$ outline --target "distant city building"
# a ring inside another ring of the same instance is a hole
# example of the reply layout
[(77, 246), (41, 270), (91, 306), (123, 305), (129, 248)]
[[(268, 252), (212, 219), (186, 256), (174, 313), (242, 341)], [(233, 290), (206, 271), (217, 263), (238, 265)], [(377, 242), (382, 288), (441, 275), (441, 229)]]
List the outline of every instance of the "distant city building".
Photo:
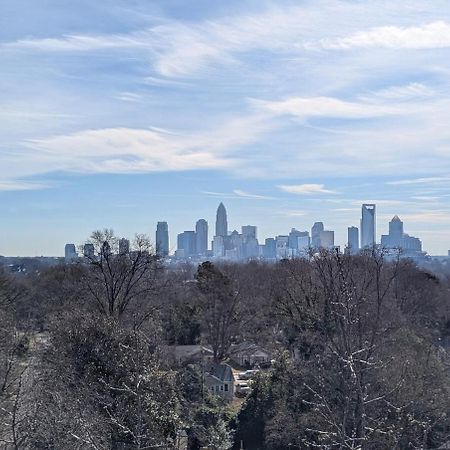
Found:
[(276, 247), (276, 242), (275, 238), (267, 238), (265, 241), (264, 249), (263, 250), (263, 254), (264, 258), (271, 259), (275, 259), (277, 254)]
[(348, 252), (351, 254), (357, 254), (359, 251), (359, 231), (357, 227), (353, 226), (349, 227), (348, 228), (348, 237), (347, 244)]
[(320, 232), (320, 239), (321, 247), (329, 250), (333, 249), (335, 245), (334, 242), (334, 231), (326, 230), (324, 230)]
[(178, 254), (185, 258), (190, 257), (196, 254), (196, 236), (194, 231), (185, 231), (182, 233), (177, 235), (177, 248)]
[(289, 258), (293, 255), (289, 248), (289, 236), (285, 235), (280, 235), (276, 237), (276, 258), (279, 259), (284, 259)]
[(242, 226), (242, 234), (244, 242), (247, 240), (253, 239), (257, 239), (257, 227), (255, 226), (248, 225), (246, 226)]
[(315, 222), (311, 230), (311, 244), (313, 248), (319, 248), (322, 246), (320, 238), (320, 233), (324, 230), (324, 226), (322, 222)]
[(412, 254), (422, 253), (422, 245), (421, 240), (417, 238), (404, 233), (403, 223), (396, 214), (389, 223), (389, 235), (381, 235), (381, 246), (386, 249), (396, 249), (400, 250), (408, 256)]
[(294, 228), (292, 228), (290, 233), (289, 234), (289, 248), (294, 249), (299, 249), (298, 244), (298, 238), (303, 237), (303, 238), (308, 237), (308, 242), (309, 240), (309, 233), (305, 231), (301, 231), (297, 230)]
[(83, 249), (83, 256), (90, 259), (94, 258), (95, 254), (95, 249), (94, 244), (90, 243), (85, 243)]
[(156, 253), (161, 256), (167, 256), (169, 253), (169, 242), (168, 223), (164, 221), (165, 222), (158, 222), (156, 232)]
[(66, 244), (65, 247), (65, 260), (68, 264), (69, 263), (77, 259), (78, 257), (78, 253), (77, 255), (75, 244)]
[(215, 236), (221, 236), (225, 237), (228, 236), (228, 230), (227, 213), (225, 208), (222, 202), (221, 202), (217, 210), (216, 217), (216, 231)]
[(371, 248), (375, 245), (376, 241), (376, 204), (362, 204), (361, 230), (361, 248)]
[(199, 255), (206, 255), (208, 248), (208, 222), (204, 219), (199, 219), (196, 223), (196, 253)]
[(119, 240), (119, 254), (121, 255), (125, 255), (129, 253), (130, 251), (130, 241), (127, 239), (123, 238)]
[(299, 256), (305, 256), (309, 251), (311, 244), (311, 239), (310, 241), (309, 233), (306, 233), (306, 235), (297, 237), (297, 246), (296, 248), (298, 257)]
[(213, 256), (216, 258), (221, 258), (225, 256), (225, 242), (224, 244), (225, 238), (222, 236), (215, 236), (213, 239), (212, 248), (213, 252)]

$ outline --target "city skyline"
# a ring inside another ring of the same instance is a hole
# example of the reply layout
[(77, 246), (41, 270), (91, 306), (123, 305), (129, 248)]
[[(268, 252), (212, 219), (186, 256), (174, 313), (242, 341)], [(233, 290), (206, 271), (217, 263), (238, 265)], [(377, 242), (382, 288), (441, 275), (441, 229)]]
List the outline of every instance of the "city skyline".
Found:
[[(450, 11), (446, 0), (411, 0), (407, 5), (382, 0), (376, 3), (326, 0), (297, 2), (286, 0), (232, 0), (225, 2), (163, 0), (112, 0), (107, 4), (87, 1), (47, 0), (44, 7), (28, 0), (4, 1), (0, 23), (0, 92), (0, 255), (57, 254), (69, 237), (81, 243), (92, 230), (111, 225), (120, 235), (131, 236), (135, 231), (152, 234), (153, 224), (164, 218), (172, 225), (171, 241), (200, 216), (212, 223), (210, 212), (223, 199), (232, 214), (229, 229), (248, 222), (257, 223), (262, 236), (272, 236), (286, 224), (301, 229), (317, 219), (334, 228), (336, 242), (345, 242), (348, 225), (362, 203), (376, 203), (385, 216), (380, 226), (397, 214), (408, 223), (408, 232), (421, 237), (425, 247), (431, 254), (445, 254), (450, 245), (450, 107)], [(378, 229), (377, 235), (388, 233), (387, 227)]]

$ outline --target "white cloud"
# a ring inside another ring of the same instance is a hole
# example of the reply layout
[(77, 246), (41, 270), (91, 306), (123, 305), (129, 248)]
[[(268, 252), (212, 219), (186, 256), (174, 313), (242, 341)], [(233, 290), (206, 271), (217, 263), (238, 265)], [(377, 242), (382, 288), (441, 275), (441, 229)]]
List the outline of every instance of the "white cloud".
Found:
[(391, 86), (372, 93), (372, 97), (361, 97), (362, 100), (372, 100), (375, 98), (386, 100), (405, 100), (431, 97), (436, 95), (436, 91), (428, 86), (421, 83), (414, 82), (406, 85), (398, 86)]
[(403, 114), (409, 111), (409, 110), (396, 105), (382, 105), (370, 103), (344, 101), (336, 98), (326, 97), (315, 97), (309, 98), (294, 97), (279, 101), (272, 101), (254, 100), (252, 101), (255, 106), (268, 111), (274, 114), (290, 114), (301, 118), (314, 117), (323, 117), (349, 119), (358, 119), (378, 117), (397, 114)]
[(416, 178), (390, 181), (385, 184), (392, 185), (404, 185), (425, 184), (431, 184), (443, 182), (448, 181), (450, 181), (450, 177), (424, 177), (420, 178)]
[(337, 194), (337, 192), (332, 190), (326, 189), (323, 184), (303, 184), (299, 185), (282, 185), (276, 186), (280, 189), (286, 192), (299, 195), (325, 194)]
[[(318, 46), (325, 49), (332, 50), (346, 50), (358, 48), (377, 48), (400, 49), (429, 49), (450, 47), (450, 24), (444, 21), (438, 21), (417, 26), (404, 27), (394, 26), (388, 26), (376, 27), (366, 31), (360, 31), (345, 37), (334, 39), (323, 39), (319, 41)], [(317, 44), (309, 44), (313, 47)]]
[(45, 189), (51, 186), (47, 183), (41, 183), (25, 181), (15, 180), (0, 180), (0, 191), (17, 191), (36, 190)]
[(258, 200), (270, 200), (274, 198), (272, 197), (255, 194), (249, 193), (245, 191), (239, 189), (235, 189), (234, 191), (233, 189), (233, 193), (241, 197)]

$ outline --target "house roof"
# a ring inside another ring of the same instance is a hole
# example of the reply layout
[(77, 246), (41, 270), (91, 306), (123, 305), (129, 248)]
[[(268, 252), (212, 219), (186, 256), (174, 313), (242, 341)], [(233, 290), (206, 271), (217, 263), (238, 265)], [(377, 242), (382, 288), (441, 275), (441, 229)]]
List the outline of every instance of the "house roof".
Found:
[(252, 342), (246, 341), (245, 341), (232, 347), (230, 351), (232, 355), (233, 354), (243, 353), (248, 354), (257, 354), (261, 355), (263, 353), (269, 355), (270, 355), (270, 352), (269, 352), (260, 346)]
[(231, 368), (229, 365), (221, 363), (214, 363), (205, 368), (205, 372), (209, 375), (223, 382), (229, 382), (234, 381), (234, 376)]
[(207, 355), (212, 355), (212, 350), (205, 347), (201, 345), (179, 345), (177, 346), (173, 346), (172, 348), (177, 359), (188, 359), (200, 353)]

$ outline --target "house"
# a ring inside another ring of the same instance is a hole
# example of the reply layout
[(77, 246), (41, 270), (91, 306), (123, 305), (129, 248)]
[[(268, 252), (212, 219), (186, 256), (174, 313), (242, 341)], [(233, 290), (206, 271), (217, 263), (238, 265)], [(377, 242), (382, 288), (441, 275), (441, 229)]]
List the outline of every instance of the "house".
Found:
[(222, 363), (211, 363), (213, 364), (206, 365), (204, 369), (204, 375), (205, 387), (212, 393), (219, 396), (228, 401), (232, 401), (234, 397), (234, 376), (231, 368), (229, 365)]
[(266, 350), (253, 342), (248, 342), (246, 341), (239, 344), (232, 346), (230, 350), (230, 355), (233, 360), (238, 364), (243, 367), (254, 367), (263, 364), (270, 364), (272, 357), (270, 353)]
[(211, 363), (213, 360), (213, 351), (205, 346), (199, 345), (178, 345), (169, 347), (169, 350), (172, 354), (177, 363), (181, 364), (190, 363)]

